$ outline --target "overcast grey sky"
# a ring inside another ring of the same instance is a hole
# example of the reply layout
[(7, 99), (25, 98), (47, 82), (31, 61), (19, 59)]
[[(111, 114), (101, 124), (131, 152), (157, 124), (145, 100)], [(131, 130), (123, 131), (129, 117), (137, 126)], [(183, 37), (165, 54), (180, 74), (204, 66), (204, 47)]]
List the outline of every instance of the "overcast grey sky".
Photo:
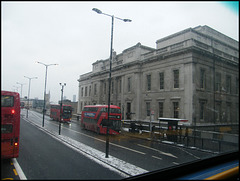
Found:
[(109, 58), (110, 50), (110, 41), (111, 21), (110, 17), (98, 14), (91, 9), (98, 8), (103, 12), (117, 17), (130, 19), (133, 21), (128, 23), (115, 19), (114, 28), (113, 47), (117, 54), (130, 47), (135, 45), (139, 42), (143, 45), (155, 48), (157, 40), (187, 28), (206, 25), (238, 41), (239, 41), (239, 16), (238, 1), (231, 3), (200, 1), (189, 2), (179, 1), (174, 2), (168, 1), (165, 2), (161, 1), (118, 1), (114, 2), (108, 1), (65, 1), (54, 2), (40, 1), (15, 1), (1, 1), (1, 89), (12, 91), (18, 87), (18, 92), (21, 93), (20, 85), (15, 83), (17, 82), (25, 84), (22, 91), (24, 96), (28, 96), (28, 80), (23, 76), (32, 77), (38, 77), (38, 79), (32, 79), (31, 86), (30, 98), (36, 98), (43, 99), (45, 74), (45, 66), (34, 62), (38, 61), (48, 64), (56, 63), (60, 66), (48, 66), (47, 93), (50, 89), (51, 101), (55, 103), (61, 98), (61, 91), (60, 82), (68, 84), (64, 88), (64, 94), (68, 99), (72, 100), (74, 94), (78, 97), (78, 80), (80, 75), (91, 71), (93, 63), (98, 60)]

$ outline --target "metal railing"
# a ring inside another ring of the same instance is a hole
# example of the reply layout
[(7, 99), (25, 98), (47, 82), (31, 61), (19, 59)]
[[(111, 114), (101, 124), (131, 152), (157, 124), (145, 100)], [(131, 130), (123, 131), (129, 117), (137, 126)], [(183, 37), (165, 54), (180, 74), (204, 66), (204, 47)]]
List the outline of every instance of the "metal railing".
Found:
[[(122, 123), (122, 127), (123, 131), (141, 135), (148, 134), (148, 139), (159, 141), (166, 141), (170, 142), (174, 144), (180, 144), (187, 147), (193, 147), (199, 149), (206, 150), (214, 152), (223, 152), (227, 151), (238, 150), (239, 140), (239, 134), (226, 133), (220, 130), (225, 130), (231, 132), (233, 129), (235, 133), (239, 128), (239, 124), (225, 125), (215, 125), (215, 130), (219, 130), (218, 132), (214, 131), (204, 131), (202, 126), (178, 125), (178, 128), (175, 130), (168, 130), (168, 126), (162, 124), (157, 121), (152, 121), (151, 125), (149, 121), (123, 120)], [(150, 124), (152, 127), (152, 132), (150, 132)]]

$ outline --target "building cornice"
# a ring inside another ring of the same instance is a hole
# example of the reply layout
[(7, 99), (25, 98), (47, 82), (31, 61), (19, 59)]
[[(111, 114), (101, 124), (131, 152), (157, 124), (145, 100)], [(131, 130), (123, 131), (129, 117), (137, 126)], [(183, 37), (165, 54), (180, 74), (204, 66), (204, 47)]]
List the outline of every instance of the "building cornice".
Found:
[[(112, 73), (116, 72), (114, 71), (120, 71), (118, 70), (129, 68), (133, 66), (138, 66), (138, 69), (136, 69), (136, 72), (139, 72), (139, 67), (140, 67), (144, 64), (151, 63), (149, 62), (154, 62), (162, 60), (185, 53), (193, 52), (203, 54), (212, 58), (219, 58), (217, 59), (228, 63), (233, 65), (234, 66), (239, 65), (239, 63), (226, 59), (218, 55), (205, 50), (199, 48), (195, 46), (190, 46), (188, 47), (179, 49), (179, 50), (172, 51), (162, 54), (153, 56), (139, 61), (140, 60), (138, 60), (121, 65), (112, 68)], [(84, 74), (84, 77), (81, 76), (80, 79), (78, 79), (79, 82), (91, 79), (94, 77), (106, 74), (107, 76), (109, 72), (109, 70), (103, 70), (105, 71), (100, 71), (95, 73), (91, 72)], [(86, 75), (88, 76), (85, 76)]]

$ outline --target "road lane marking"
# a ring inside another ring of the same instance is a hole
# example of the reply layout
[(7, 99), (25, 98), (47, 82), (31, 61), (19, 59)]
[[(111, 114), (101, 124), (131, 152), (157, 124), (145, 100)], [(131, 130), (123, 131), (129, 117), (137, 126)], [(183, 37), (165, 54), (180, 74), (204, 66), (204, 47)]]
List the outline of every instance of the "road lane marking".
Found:
[(176, 162), (172, 162), (173, 164), (178, 165), (180, 164)]
[(4, 178), (1, 180), (15, 180), (12, 178)]
[(17, 176), (18, 174), (16, 170), (17, 169), (13, 169), (14, 174)]
[(18, 163), (16, 158), (13, 158), (12, 160), (15, 168), (19, 176), (20, 180), (27, 180), (27, 179), (19, 164)]
[(156, 156), (152, 156), (152, 157), (157, 159), (162, 160), (162, 158)]
[(145, 145), (137, 144), (139, 146), (147, 148), (158, 152), (161, 154), (169, 156), (175, 158), (179, 158), (170, 153), (163, 152), (159, 150), (146, 146)]
[(132, 149), (119, 145), (109, 142), (109, 144), (113, 145), (117, 147), (118, 147), (132, 151), (137, 153), (145, 155), (147, 153), (142, 152)]
[(201, 158), (189, 152), (182, 148), (177, 148), (188, 154), (192, 156), (197, 159), (199, 159)]

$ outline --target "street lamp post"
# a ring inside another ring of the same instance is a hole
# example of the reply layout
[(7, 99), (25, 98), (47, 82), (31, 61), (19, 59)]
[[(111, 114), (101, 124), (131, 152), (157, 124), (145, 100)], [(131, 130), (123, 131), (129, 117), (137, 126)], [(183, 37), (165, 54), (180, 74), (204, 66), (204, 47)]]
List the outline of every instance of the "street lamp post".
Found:
[(22, 88), (24, 84), (25, 86), (25, 84), (17, 82), (16, 83), (21, 85), (21, 99), (23, 97), (22, 94)]
[(42, 127), (44, 127), (44, 119), (46, 111), (46, 96), (45, 98), (46, 94), (46, 90), (47, 78), (47, 74), (48, 66), (55, 65), (59, 65), (57, 64), (45, 64), (41, 62), (36, 61), (36, 63), (38, 63), (44, 65), (46, 67), (45, 80), (44, 96), (44, 101), (43, 114), (43, 118)]
[(63, 89), (65, 85), (66, 87), (66, 83), (62, 84), (63, 83), (59, 83), (60, 85), (61, 86), (62, 86), (61, 92), (61, 96), (60, 109), (60, 114), (59, 127), (59, 136), (61, 133), (61, 127), (62, 113), (63, 109), (62, 108), (63, 94)]
[(109, 123), (110, 107), (110, 100), (111, 84), (111, 75), (112, 63), (112, 59), (113, 43), (113, 32), (114, 22), (114, 18), (121, 20), (125, 22), (131, 22), (131, 20), (129, 19), (124, 19), (116, 17), (113, 15), (111, 15), (104, 13), (100, 10), (96, 8), (91, 9), (99, 14), (102, 14), (108, 16), (110, 16), (112, 20), (111, 31), (111, 41), (110, 52), (110, 56), (109, 63), (110, 61), (109, 76), (109, 84), (108, 101), (108, 119), (107, 123), (106, 127), (107, 125), (106, 140), (106, 153), (105, 157), (108, 158), (109, 150), (109, 135), (108, 137), (109, 131), (109, 126), (108, 128)]
[(37, 79), (37, 77), (32, 77), (32, 78), (25, 76), (24, 77), (29, 79), (29, 83), (28, 94), (28, 102), (27, 113), (26, 118), (28, 118), (29, 102), (30, 94), (31, 78), (32, 79)]

